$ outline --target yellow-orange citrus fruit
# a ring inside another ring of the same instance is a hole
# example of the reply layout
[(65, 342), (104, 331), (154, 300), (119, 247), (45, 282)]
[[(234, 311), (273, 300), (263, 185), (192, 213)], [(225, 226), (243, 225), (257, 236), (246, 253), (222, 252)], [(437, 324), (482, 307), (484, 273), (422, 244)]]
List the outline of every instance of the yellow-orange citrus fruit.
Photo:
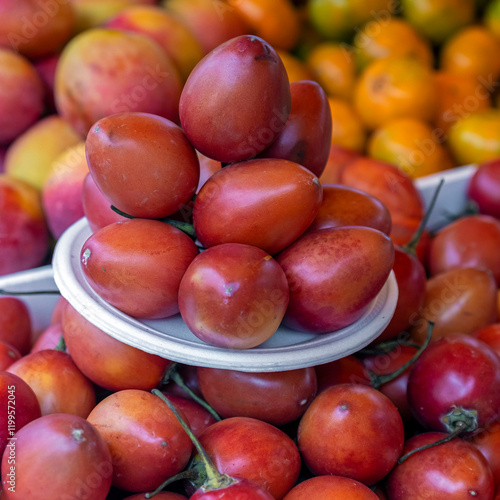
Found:
[(500, 76), (500, 41), (484, 26), (475, 25), (467, 27), (461, 30), (443, 45), (440, 56), (440, 69), (457, 74), (466, 75), (479, 79), (480, 81), (489, 80), (497, 81)]
[(352, 97), (354, 85), (356, 78), (356, 65), (354, 59), (352, 50), (346, 45), (342, 45), (335, 42), (323, 42), (316, 45), (308, 54), (306, 62), (311, 69), (317, 81), (329, 96), (350, 100)]
[(478, 111), (481, 111), (492, 107), (492, 101), (490, 92), (475, 78), (471, 76), (456, 74), (444, 71), (437, 71), (435, 74), (435, 79), (437, 86), (437, 111), (435, 125), (445, 132), (462, 117)]
[(300, 17), (298, 11), (290, 0), (227, 0), (228, 5), (233, 7), (248, 26), (252, 33), (264, 39), (275, 48), (290, 50), (297, 44), (301, 29)]
[(448, 144), (457, 164), (462, 165), (480, 163), (496, 158), (500, 157), (500, 110), (492, 108), (484, 111), (476, 112), (462, 118), (454, 125), (449, 130)]
[(500, 0), (491, 0), (486, 6), (483, 18), (484, 25), (498, 38), (500, 39)]
[(367, 133), (359, 116), (353, 106), (347, 102), (340, 99), (328, 97), (332, 118), (332, 144), (340, 146), (359, 152), (363, 152), (365, 147), (366, 137)]
[(276, 51), (280, 57), (285, 67), (290, 83), (303, 80), (316, 80), (311, 70), (305, 62), (300, 59), (289, 52), (281, 49), (277, 49)]
[(436, 45), (442, 44), (448, 38), (462, 28), (474, 22), (476, 9), (475, 0), (401, 0), (401, 4), (403, 16), (424, 36)]
[(402, 118), (390, 121), (374, 131), (368, 142), (367, 148), (368, 156), (396, 165), (412, 178), (433, 174), (450, 168), (454, 166), (451, 156), (445, 146), (446, 135), (442, 130), (434, 128), (426, 122), (412, 118)]
[(368, 23), (360, 30), (356, 34), (353, 41), (354, 56), (357, 63), (358, 68), (363, 69), (374, 60), (393, 56), (402, 57), (406, 56), (413, 57), (432, 67), (435, 60), (430, 42), (418, 33), (416, 29), (406, 21), (399, 18), (393, 17), (384, 23)]
[(310, 21), (314, 28), (321, 34), (329, 39), (340, 40), (345, 40), (349, 39), (353, 36), (355, 28), (361, 26), (367, 22), (382, 22), (392, 16), (394, 8), (394, 2), (391, 0), (309, 0), (307, 7)]
[(433, 71), (425, 64), (411, 57), (390, 57), (372, 62), (361, 74), (356, 85), (354, 97), (354, 105), (366, 127), (370, 129), (376, 128), (395, 118), (411, 117), (430, 122), (434, 119), (436, 111), (436, 86), (433, 76)]

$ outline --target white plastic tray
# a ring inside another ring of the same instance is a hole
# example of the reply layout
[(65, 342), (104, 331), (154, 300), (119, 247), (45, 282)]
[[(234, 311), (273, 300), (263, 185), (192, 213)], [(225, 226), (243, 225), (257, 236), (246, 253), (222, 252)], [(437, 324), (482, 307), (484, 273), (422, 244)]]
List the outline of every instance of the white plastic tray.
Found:
[(421, 193), (426, 207), (428, 206), (433, 195), (441, 179), (445, 179), (435, 206), (428, 223), (427, 228), (431, 231), (438, 229), (450, 222), (450, 219), (463, 212), (466, 207), (467, 201), (466, 195), (469, 179), (475, 171), (477, 167), (473, 165), (469, 165), (416, 179), (415, 184)]
[[(292, 333), (295, 342), (284, 343), (282, 330), (260, 347), (247, 351), (223, 350), (208, 346), (201, 346), (199, 340), (184, 331), (182, 337), (172, 339), (171, 334), (159, 332), (156, 326), (135, 321), (100, 303), (99, 299), (91, 295), (83, 299), (76, 296), (83, 285), (75, 277), (73, 285), (63, 285), (65, 298), (74, 297), (73, 304), (83, 314), (89, 317), (95, 301), (102, 307), (95, 321), (101, 328), (109, 323), (110, 334), (125, 342), (150, 352), (159, 352), (164, 356), (179, 361), (201, 366), (217, 366), (252, 371), (269, 371), (290, 369), (325, 362), (342, 357), (360, 349), (378, 335), (378, 327), (371, 331), (373, 315), (383, 314), (388, 323), (391, 312), (386, 295), (396, 293), (390, 280), (365, 318), (348, 329), (331, 335), (335, 336), (334, 343), (328, 335), (310, 339), (297, 332)], [(475, 170), (475, 166), (465, 166), (415, 180), (427, 206), (438, 183), (443, 178), (445, 182), (429, 223), (431, 229), (439, 228), (448, 222), (450, 216), (460, 213), (466, 207), (466, 191), (469, 178)], [(15, 291), (57, 290), (51, 265), (0, 277), (0, 288)], [(27, 304), (31, 314), (35, 336), (49, 324), (53, 309), (58, 299), (58, 295), (32, 295), (19, 297)], [(130, 338), (128, 333), (122, 330), (123, 323), (127, 329), (134, 328), (138, 322), (141, 333)], [(68, 280), (67, 273), (61, 268), (56, 272), (58, 284)], [(167, 321), (172, 328), (181, 320), (177, 317)], [(61, 250), (58, 243), (56, 254)], [(76, 224), (86, 225), (83, 221)], [(77, 229), (72, 227), (68, 232)], [(172, 341), (175, 347), (171, 348)]]
[(393, 272), (365, 315), (359, 320), (348, 327), (329, 334), (317, 335), (298, 332), (282, 327), (267, 341), (256, 348), (244, 350), (234, 350), (216, 347), (206, 344), (191, 333), (179, 315), (161, 320), (140, 321), (122, 313), (100, 298), (87, 283), (80, 264), (80, 251), (91, 231), (86, 219), (81, 219), (66, 231), (57, 243), (53, 260), (54, 278), (62, 294), (81, 314), (98, 327), (117, 339), (133, 346), (175, 361), (193, 365), (252, 371), (275, 371), (295, 369), (323, 363), (346, 356), (361, 349), (377, 337), (387, 325), (393, 315), (397, 300), (397, 286)]

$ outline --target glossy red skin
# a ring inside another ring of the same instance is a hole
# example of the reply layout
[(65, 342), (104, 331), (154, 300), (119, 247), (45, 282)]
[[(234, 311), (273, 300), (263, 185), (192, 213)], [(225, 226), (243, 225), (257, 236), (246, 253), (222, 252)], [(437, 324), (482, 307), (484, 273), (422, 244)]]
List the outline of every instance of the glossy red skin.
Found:
[(480, 164), (469, 180), (467, 187), (467, 197), (476, 203), (480, 213), (492, 216), (500, 219), (500, 159), (496, 159)]
[(8, 462), (9, 453), (5, 453), (2, 459), (2, 482), (8, 500), (39, 500), (41, 491), (50, 498), (64, 498), (65, 494), (70, 498), (87, 497), (93, 500), (105, 500), (110, 489), (112, 470), (110, 451), (101, 435), (91, 424), (81, 417), (65, 414), (55, 414), (42, 417), (26, 425), (16, 434), (15, 449), (15, 492), (9, 492), (9, 478), (8, 473), (10, 466)]
[(286, 70), (280, 57), (272, 47), (262, 39), (253, 35), (240, 35), (221, 44), (201, 60), (190, 74), (183, 88), (179, 103), (179, 114), (182, 127), (193, 146), (204, 155), (222, 162), (236, 162), (252, 158), (269, 146), (283, 129), (290, 113), (291, 103), (290, 86)]
[(370, 194), (383, 201), (392, 216), (392, 226), (390, 235), (395, 244), (402, 245), (408, 242), (420, 224), (423, 218), (423, 200), (412, 179), (400, 169), (394, 165), (370, 158), (361, 156), (348, 163), (342, 170), (340, 177), (340, 183), (357, 188)]
[(244, 243), (254, 245), (273, 255), (284, 249), (304, 233), (316, 216), (322, 200), (322, 188), (316, 176), (297, 163), (279, 159), (256, 159), (230, 165), (215, 173), (204, 185), (198, 194), (194, 204), (193, 217), (194, 228), (201, 243), (206, 247), (229, 242)]
[(393, 269), (398, 287), (398, 297), (395, 312), (389, 323), (385, 329), (375, 341), (377, 343), (393, 339), (407, 331), (412, 323), (418, 316), (420, 310), (424, 305), (426, 290), (427, 277), (425, 268), (421, 261), (413, 254), (409, 253), (400, 246), (395, 245), (395, 256)]
[(484, 431), (468, 439), (468, 441), (478, 448), (487, 460), (493, 474), (496, 485), (500, 484), (500, 456), (499, 452), (500, 448), (500, 424), (497, 420)]
[(342, 384), (331, 387), (320, 393), (306, 411), (299, 424), (297, 435), (298, 446), (304, 463), (314, 475), (339, 475), (349, 477), (369, 486), (374, 484), (386, 476), (396, 463), (401, 454), (404, 443), (404, 432), (402, 419), (393, 403), (382, 393), (368, 386), (357, 384)]
[(0, 340), (8, 343), (20, 351), (23, 355), (28, 353), (31, 345), (32, 323), (29, 309), (25, 303), (20, 298), (16, 297), (0, 296)]
[(132, 219), (106, 226), (90, 236), (83, 245), (80, 253), (83, 272), (89, 284), (103, 299), (123, 312), (137, 318), (159, 318), (171, 316), (179, 312), (177, 296), (181, 279), (188, 266), (198, 253), (198, 248), (188, 235), (170, 225), (159, 221), (143, 219)]
[(462, 268), (441, 273), (427, 280), (425, 299), (419, 315), (411, 320), (411, 337), (418, 345), (422, 345), (427, 335), (429, 320), (434, 322), (431, 341), (456, 333), (470, 334), (480, 328), (495, 322), (497, 315), (497, 287), (492, 272), (475, 268)]
[[(389, 374), (393, 373), (413, 358), (417, 351), (416, 347), (405, 345), (397, 345), (393, 350), (385, 354), (373, 355), (367, 356), (363, 358), (363, 363), (367, 370), (379, 375)], [(403, 373), (392, 380), (380, 386), (379, 390), (391, 400), (398, 409), (405, 424), (413, 421), (413, 416), (407, 398), (407, 387), (409, 374), (411, 367), (408, 367)]]
[(0, 371), (6, 370), (9, 366), (19, 359), (21, 358), (21, 353), (16, 348), (9, 344), (3, 341), (0, 341)]
[(104, 196), (97, 186), (91, 174), (89, 172), (84, 180), (82, 188), (82, 203), (84, 214), (86, 217), (92, 232), (96, 232), (99, 229), (114, 222), (123, 221), (127, 220), (127, 218), (112, 210), (110, 202)]
[(65, 413), (77, 415), (85, 419), (96, 404), (96, 399), (94, 387), (90, 381), (85, 377), (75, 364), (69, 354), (65, 352), (51, 349), (30, 353), (12, 364), (6, 371), (16, 374), (26, 382), (33, 390), (38, 398), (43, 415), (55, 413)]
[(442, 419), (456, 407), (477, 411), (478, 430), (485, 428), (500, 416), (500, 359), (488, 345), (468, 335), (457, 334), (442, 338), (429, 345), (413, 365), (408, 380), (407, 394), (410, 407), (417, 421), (426, 429), (439, 432), (449, 432)]
[(235, 243), (228, 243), (210, 247), (199, 254), (188, 267), (180, 283), (178, 299), (181, 316), (193, 334), (208, 344), (233, 349), (244, 349), (257, 346), (269, 339), (278, 328), (287, 308), (289, 296), (288, 285), (285, 274), (277, 262), (266, 252), (255, 246)]
[(332, 118), (328, 100), (322, 87), (316, 82), (308, 80), (303, 80), (290, 83), (291, 101), (291, 111), (284, 128), (271, 145), (258, 156), (266, 158), (282, 158), (301, 164), (319, 177), (325, 169), (330, 150), (332, 127)]
[(215, 417), (206, 409), (201, 405), (192, 399), (188, 399), (187, 397), (183, 397), (163, 391), (163, 393), (177, 408), (181, 410), (183, 414), (186, 418), (190, 428), (196, 438), (208, 427), (217, 421)]
[(30, 351), (31, 353), (43, 350), (50, 349), (55, 349), (59, 343), (63, 335), (62, 326), (60, 322), (56, 322), (48, 326), (39, 336), (32, 346)]
[(0, 371), (0, 457), (3, 452), (10, 438), (14, 437), (14, 433), (30, 422), (42, 416), (39, 402), (35, 393), (26, 382), (16, 375), (5, 371)]
[(500, 323), (492, 323), (476, 330), (471, 335), (485, 343), (491, 348), (500, 356)]
[(362, 226), (371, 227), (389, 235), (391, 230), (392, 223), (390, 213), (383, 203), (372, 195), (354, 188), (337, 184), (323, 184), (323, 200), (317, 215), (312, 223), (306, 231), (309, 232), (330, 227), (347, 226)]
[(88, 321), (72, 306), (68, 304), (64, 312), (62, 320), (62, 328), (67, 348), (71, 354), (74, 362), (89, 380), (101, 387), (113, 391), (128, 389), (137, 389), (150, 390), (158, 385), (171, 361), (128, 345), (115, 339)]
[(235, 498), (247, 500), (274, 500), (273, 496), (269, 494), (267, 490), (255, 483), (243, 478), (241, 479), (237, 479), (236, 482), (226, 487), (214, 490), (206, 490), (203, 488), (198, 489), (190, 498), (190, 500), (216, 500), (228, 498)]
[[(450, 441), (416, 453), (401, 464), (397, 465), (389, 475), (386, 484), (387, 496), (389, 500), (426, 500), (430, 498), (434, 500), (467, 500), (471, 498), (493, 499), (494, 491), (494, 485), (493, 476), (485, 458), (473, 445), (457, 437)], [(412, 437), (405, 443), (404, 454), (423, 445), (433, 443), (446, 436), (446, 434), (435, 432), (425, 432)]]
[(394, 257), (394, 247), (388, 236), (377, 230), (365, 227), (348, 226), (344, 227), (329, 228), (304, 235), (276, 258), (284, 270), (290, 286), (290, 302), (284, 318), (284, 324), (296, 330), (321, 334), (331, 332), (350, 325), (360, 318), (386, 282), (392, 268)]
[(191, 455), (192, 443), (173, 413), (161, 399), (149, 392), (140, 390), (125, 390), (116, 392), (102, 400), (92, 411), (87, 420), (94, 425), (102, 435), (111, 450), (113, 466), (112, 485), (131, 492), (141, 492), (154, 490), (166, 479), (184, 469)]
[(377, 495), (369, 488), (363, 484), (350, 478), (333, 475), (326, 475), (324, 476), (318, 476), (305, 480), (294, 487), (284, 498), (284, 500), (309, 500), (319, 498), (323, 500), (377, 500)]
[(144, 35), (122, 31), (97, 27), (83, 32), (72, 38), (62, 51), (57, 67), (54, 93), (58, 113), (68, 121), (84, 139), (94, 123), (104, 117), (123, 112), (145, 112), (163, 117), (178, 123), (178, 107), (182, 84), (177, 69), (161, 47), (155, 42)]
[(244, 478), (254, 482), (267, 489), (274, 499), (279, 500), (292, 488), (299, 476), (301, 461), (298, 449), (294, 442), (282, 431), (272, 425), (256, 419), (245, 417), (232, 417), (213, 424), (200, 435), (199, 440), (219, 471), (232, 477)]
[(198, 367), (198, 378), (203, 397), (212, 408), (223, 418), (241, 416), (256, 418), (277, 426), (284, 425), (299, 419), (317, 394), (317, 383), (316, 374), (313, 367), (277, 372), (248, 372), (202, 367)]
[(8, 274), (33, 268), (41, 265), (49, 251), (49, 234), (41, 203), (40, 194), (35, 188), (28, 184), (4, 174), (0, 174), (0, 245), (2, 249), (0, 256), (0, 275)]
[(435, 275), (439, 273), (460, 267), (474, 267), (490, 269), (493, 274), (498, 285), (500, 285), (500, 239), (500, 221), (491, 216), (485, 215), (471, 215), (459, 219), (449, 224), (437, 233), (430, 243), (428, 259), (428, 268), (431, 275)]
[(180, 127), (168, 119), (151, 114), (130, 112), (117, 114), (100, 119), (91, 128), (86, 139), (86, 154), (90, 172), (97, 186), (112, 205), (132, 216), (146, 218), (160, 218), (169, 216), (191, 199), (195, 192), (199, 181), (199, 162), (195, 151)]
[(348, 355), (339, 359), (320, 365), (315, 366), (318, 384), (318, 394), (329, 387), (340, 384), (349, 383), (358, 383), (366, 385), (370, 385), (370, 381), (365, 368), (361, 360), (352, 355)]

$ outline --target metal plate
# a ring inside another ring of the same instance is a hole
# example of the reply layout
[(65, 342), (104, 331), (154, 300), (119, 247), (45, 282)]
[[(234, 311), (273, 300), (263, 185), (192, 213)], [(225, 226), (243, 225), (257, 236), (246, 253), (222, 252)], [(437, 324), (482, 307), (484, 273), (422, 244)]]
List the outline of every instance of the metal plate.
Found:
[(145, 351), (179, 362), (192, 365), (222, 368), (253, 372), (283, 371), (321, 364), (352, 354), (370, 343), (385, 329), (395, 310), (398, 294), (396, 281), (392, 271), (388, 280), (363, 317), (349, 327), (327, 334), (306, 334), (282, 327), (266, 342), (252, 349), (238, 350), (214, 347), (205, 343), (192, 334), (179, 315), (161, 320), (138, 320), (124, 314), (104, 301), (87, 283), (80, 264), (80, 250), (92, 232), (85, 218), (72, 225), (60, 238), (55, 249), (53, 261), (54, 279), (63, 296), (89, 321), (116, 339)]

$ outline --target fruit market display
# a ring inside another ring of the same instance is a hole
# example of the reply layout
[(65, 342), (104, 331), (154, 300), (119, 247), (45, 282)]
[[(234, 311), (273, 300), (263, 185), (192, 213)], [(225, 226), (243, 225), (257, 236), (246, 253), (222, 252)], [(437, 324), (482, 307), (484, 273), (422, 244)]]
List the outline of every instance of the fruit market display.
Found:
[[(68, 228), (85, 216), (92, 232), (79, 251), (79, 265), (90, 288), (119, 313), (143, 322), (179, 316), (198, 341), (229, 352), (259, 349), (282, 327), (319, 338), (357, 324), (392, 276), (399, 286), (396, 308), (378, 337), (356, 352), (328, 362), (289, 370), (249, 371), (183, 363), (125, 344), (91, 322), (76, 305), (57, 294), (26, 296), (0, 290), (0, 500), (65, 499), (119, 500), (242, 499), (451, 500), (500, 498), (500, 112), (500, 2), (493, 0), (274, 0), (6, 0), (0, 3), (0, 282), (51, 264), (55, 246)], [(466, 183), (462, 212), (447, 211), (447, 178), (467, 164), (474, 166)], [(424, 200), (417, 181), (435, 178), (434, 200)], [(433, 228), (426, 219), (437, 205), (446, 221)], [(29, 304), (46, 301), (44, 322), (34, 316)]]

